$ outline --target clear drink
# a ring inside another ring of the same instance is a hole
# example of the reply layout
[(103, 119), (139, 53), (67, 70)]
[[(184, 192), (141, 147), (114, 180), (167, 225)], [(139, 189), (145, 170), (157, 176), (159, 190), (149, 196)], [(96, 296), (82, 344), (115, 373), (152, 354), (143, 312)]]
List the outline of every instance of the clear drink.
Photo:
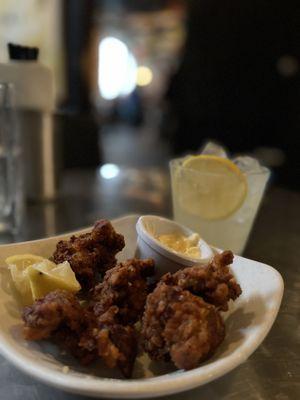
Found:
[(21, 158), (21, 149), (19, 133), (17, 125), (16, 113), (14, 105), (14, 88), (12, 84), (0, 83), (0, 233), (17, 233), (21, 222), (23, 206), (23, 184)]
[(207, 174), (186, 168), (182, 165), (185, 158), (171, 160), (170, 165), (174, 219), (190, 228), (201, 235), (208, 243), (222, 249), (230, 249), (236, 254), (241, 254), (244, 249), (256, 215), (268, 180), (270, 175), (269, 169), (261, 166), (255, 159), (245, 156), (233, 160), (244, 174), (247, 180), (247, 194), (242, 204), (236, 211), (224, 218), (214, 219), (203, 218), (189, 206), (190, 198), (199, 198), (199, 203), (204, 196), (208, 196), (206, 183), (209, 179), (210, 185), (218, 185), (222, 184), (222, 175), (218, 176), (214, 174)]

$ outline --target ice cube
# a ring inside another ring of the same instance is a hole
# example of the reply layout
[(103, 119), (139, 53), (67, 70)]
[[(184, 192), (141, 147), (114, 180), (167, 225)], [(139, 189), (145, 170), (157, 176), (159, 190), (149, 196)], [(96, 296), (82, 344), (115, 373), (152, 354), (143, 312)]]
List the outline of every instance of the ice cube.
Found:
[(209, 155), (213, 155), (225, 158), (228, 158), (228, 156), (225, 149), (223, 147), (216, 143), (212, 141), (208, 141), (204, 146), (201, 151), (201, 154)]
[(248, 156), (238, 156), (231, 160), (244, 172), (260, 172), (262, 169), (262, 167), (258, 160), (252, 157)]

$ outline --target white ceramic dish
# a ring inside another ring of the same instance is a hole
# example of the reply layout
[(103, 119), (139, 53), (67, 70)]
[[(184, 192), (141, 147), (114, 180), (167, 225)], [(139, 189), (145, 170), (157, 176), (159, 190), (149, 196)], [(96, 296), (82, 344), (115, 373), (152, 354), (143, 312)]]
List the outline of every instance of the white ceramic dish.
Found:
[[(46, 342), (27, 342), (23, 340), (21, 333), (21, 322), (18, 308), (10, 293), (8, 276), (6, 268), (1, 268), (0, 305), (0, 351), (3, 356), (25, 373), (45, 383), (70, 392), (97, 397), (126, 398), (140, 398), (153, 397), (176, 393), (202, 385), (215, 379), (229, 372), (247, 359), (261, 343), (269, 331), (276, 317), (280, 305), (283, 292), (283, 282), (279, 273), (270, 266), (240, 257), (236, 256), (232, 268), (243, 290), (243, 294), (239, 298), (225, 315), (227, 332), (226, 339), (212, 358), (198, 368), (190, 371), (175, 371), (170, 364), (151, 363), (147, 357), (143, 355), (138, 358), (133, 379), (129, 380), (120, 379), (119, 373), (100, 366), (81, 368), (77, 362), (68, 358), (57, 351), (56, 347)], [(68, 234), (57, 237), (24, 243), (0, 246), (0, 265), (4, 265), (3, 261), (9, 254), (34, 253), (44, 256), (49, 256), (53, 250), (58, 239), (67, 238)], [(124, 259), (134, 256), (136, 249), (136, 232), (135, 227), (138, 217), (133, 215), (112, 221), (117, 230), (125, 235), (126, 246), (119, 258)], [(67, 365), (71, 368), (68, 373), (63, 373), (63, 365)], [(86, 229), (76, 233), (88, 231)]]
[(186, 237), (191, 236), (194, 232), (186, 227), (166, 218), (153, 215), (144, 215), (139, 218), (136, 225), (137, 235), (137, 256), (140, 258), (152, 258), (155, 260), (156, 266), (158, 266), (156, 275), (160, 276), (168, 272), (175, 272), (180, 268), (193, 266), (199, 264), (207, 264), (214, 254), (212, 248), (202, 239), (199, 240), (198, 244), (200, 252), (200, 258), (192, 258), (173, 251), (158, 241), (157, 236), (164, 234), (177, 233)]

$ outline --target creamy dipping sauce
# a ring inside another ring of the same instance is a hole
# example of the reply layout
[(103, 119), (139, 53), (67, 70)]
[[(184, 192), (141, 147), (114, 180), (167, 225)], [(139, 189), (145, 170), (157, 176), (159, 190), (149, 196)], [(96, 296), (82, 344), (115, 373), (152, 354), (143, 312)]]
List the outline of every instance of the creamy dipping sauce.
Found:
[(193, 258), (200, 258), (201, 254), (200, 255), (200, 250), (198, 244), (200, 239), (199, 234), (195, 233), (189, 236), (184, 236), (178, 233), (173, 233), (169, 234), (165, 234), (157, 236), (157, 240), (169, 248), (174, 251)]

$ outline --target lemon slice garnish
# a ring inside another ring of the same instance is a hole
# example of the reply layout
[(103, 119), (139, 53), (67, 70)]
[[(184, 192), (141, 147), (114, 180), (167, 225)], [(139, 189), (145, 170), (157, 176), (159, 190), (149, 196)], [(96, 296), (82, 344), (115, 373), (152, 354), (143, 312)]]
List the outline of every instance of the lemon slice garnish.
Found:
[(13, 281), (22, 298), (22, 302), (25, 304), (30, 304), (35, 300), (42, 297), (53, 290), (60, 289), (76, 292), (81, 289), (80, 285), (76, 279), (75, 275), (68, 262), (64, 262), (58, 265), (43, 257), (31, 254), (24, 254), (20, 255), (15, 255), (8, 257), (5, 261), (9, 267)]
[(211, 155), (198, 155), (188, 157), (182, 162), (182, 167), (175, 178), (175, 183), (181, 207), (188, 212), (207, 220), (214, 220), (227, 218), (241, 207), (247, 195), (247, 179), (243, 172), (231, 161), (225, 158)]
[(8, 266), (15, 286), (17, 290), (20, 294), (24, 304), (32, 304), (33, 300), (27, 269), (30, 266), (45, 259), (42, 257), (31, 254), (22, 254), (20, 255), (15, 255), (8, 257), (5, 261)]
[(35, 300), (44, 296), (48, 293), (54, 290), (59, 289), (66, 290), (72, 292), (76, 292), (81, 289), (80, 285), (76, 279), (75, 275), (68, 262), (67, 261), (57, 265), (47, 260), (41, 262), (28, 267), (27, 272), (29, 278), (32, 295), (34, 300)]
[(6, 264), (10, 266), (12, 265), (16, 265), (16, 266), (19, 270), (23, 270), (25, 269), (29, 266), (36, 263), (43, 261), (44, 259), (43, 257), (32, 254), (22, 254), (20, 255), (13, 255), (5, 259)]

